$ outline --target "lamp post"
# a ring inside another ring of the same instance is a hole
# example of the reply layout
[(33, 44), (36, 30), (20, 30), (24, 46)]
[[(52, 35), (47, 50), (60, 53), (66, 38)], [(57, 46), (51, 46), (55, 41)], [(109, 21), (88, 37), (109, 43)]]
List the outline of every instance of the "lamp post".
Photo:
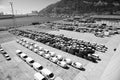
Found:
[(14, 28), (16, 24), (15, 23), (15, 17), (14, 13), (13, 2), (9, 2), (11, 7), (12, 12), (13, 24)]

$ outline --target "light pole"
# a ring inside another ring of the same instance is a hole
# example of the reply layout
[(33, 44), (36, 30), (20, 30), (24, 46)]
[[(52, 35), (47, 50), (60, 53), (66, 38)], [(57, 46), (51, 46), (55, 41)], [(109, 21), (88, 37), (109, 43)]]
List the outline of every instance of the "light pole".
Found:
[(13, 24), (14, 28), (16, 24), (15, 23), (15, 17), (14, 13), (13, 2), (9, 2), (11, 7), (12, 12)]

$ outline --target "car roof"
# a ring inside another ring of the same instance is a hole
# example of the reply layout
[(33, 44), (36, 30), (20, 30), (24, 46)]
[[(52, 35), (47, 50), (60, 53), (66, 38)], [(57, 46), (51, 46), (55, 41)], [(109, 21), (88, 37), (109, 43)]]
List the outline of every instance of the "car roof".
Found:
[(27, 56), (27, 54), (23, 53), (19, 55), (23, 56)]
[(41, 71), (46, 74), (51, 74), (52, 72), (46, 68), (43, 68)]
[(27, 57), (26, 60), (29, 61), (34, 60), (30, 57)]
[(33, 66), (38, 67), (40, 67), (42, 65), (37, 62), (35, 62), (34, 61)]
[(34, 74), (34, 77), (40, 80), (43, 80), (41, 79), (45, 78), (42, 74), (37, 72), (37, 73)]

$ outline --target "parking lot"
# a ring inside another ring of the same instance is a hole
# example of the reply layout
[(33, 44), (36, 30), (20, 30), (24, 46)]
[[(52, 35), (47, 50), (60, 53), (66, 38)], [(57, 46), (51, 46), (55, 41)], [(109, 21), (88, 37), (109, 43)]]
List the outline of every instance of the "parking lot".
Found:
[[(101, 78), (100, 77), (104, 71), (105, 68), (109, 62), (114, 53), (113, 49), (117, 47), (120, 39), (120, 36), (118, 35), (114, 36), (111, 38), (104, 38), (102, 39), (94, 37), (94, 35), (92, 36), (88, 36), (93, 34), (88, 34), (72, 32), (68, 31), (60, 30), (62, 31), (51, 31), (47, 33), (61, 34), (61, 33), (68, 37), (70, 37), (80, 39), (84, 39), (85, 41), (90, 40), (90, 42), (95, 42), (104, 44), (108, 47), (108, 51), (106, 53), (96, 52), (100, 57), (101, 59), (102, 60), (97, 63), (93, 63), (89, 61), (76, 56), (74, 56), (72, 55), (57, 49), (51, 47), (35, 41), (31, 40), (27, 38), (23, 38), (26, 39), (28, 41), (36, 43), (40, 46), (51, 51), (52, 52), (56, 52), (54, 53), (59, 54), (65, 57), (69, 58), (74, 61), (76, 61), (82, 63), (85, 68), (85, 71), (82, 71), (72, 67), (73, 66), (68, 66), (70, 67), (69, 69), (65, 69), (40, 56), (31, 51), (17, 43), (16, 44), (16, 40), (5, 43), (2, 44), (3, 49), (9, 54), (12, 59), (11, 61), (6, 61), (2, 55), (0, 55), (1, 60), (0, 65), (3, 65), (0, 68), (0, 69), (4, 70), (4, 74), (11, 75), (12, 80), (33, 80), (34, 78), (33, 76), (35, 72), (32, 68), (17, 56), (15, 52), (18, 49), (22, 50), (25, 53), (36, 61), (40, 63), (43, 67), (47, 68), (52, 71), (55, 75), (57, 77), (59, 77), (63, 79), (64, 80), (95, 80), (99, 78)], [(7, 77), (9, 76), (4, 76)], [(77, 36), (74, 36), (75, 35)], [(83, 36), (84, 35), (86, 36)]]

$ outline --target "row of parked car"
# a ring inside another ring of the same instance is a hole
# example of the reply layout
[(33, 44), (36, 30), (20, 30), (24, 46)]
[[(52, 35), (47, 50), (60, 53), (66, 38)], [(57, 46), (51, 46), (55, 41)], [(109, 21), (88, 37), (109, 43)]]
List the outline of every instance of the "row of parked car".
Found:
[(17, 44), (18, 43), (32, 51), (41, 56), (45, 58), (46, 59), (47, 59), (52, 62), (62, 67), (63, 68), (68, 69), (69, 68), (68, 64), (69, 65), (81, 70), (84, 70), (83, 65), (81, 63), (72, 61), (71, 59), (63, 57), (64, 56), (58, 55), (54, 52), (50, 52), (49, 50), (45, 49), (42, 47), (41, 47), (34, 43), (26, 41), (25, 39), (19, 39), (21, 40), (17, 40)]
[(4, 50), (0, 45), (0, 51), (2, 55), (7, 59), (5, 60), (9, 60), (7, 61), (11, 60), (11, 58), (7, 52), (5, 51)]
[(12, 30), (12, 33), (19, 36), (23, 36), (37, 41), (45, 44), (58, 49), (62, 50), (71, 54), (74, 55), (78, 56), (91, 61), (96, 62), (98, 60), (100, 60), (99, 57), (94, 55), (96, 50), (99, 51), (103, 52), (107, 51), (107, 47), (104, 46), (106, 45), (102, 45), (92, 44), (89, 42), (82, 41), (75, 39), (69, 38), (62, 36), (54, 35), (42, 32), (32, 32), (20, 30)]
[(39, 75), (39, 79), (36, 80), (54, 80), (55, 78), (55, 77), (54, 73), (49, 70), (50, 69), (45, 68), (39, 63), (35, 61), (35, 60), (30, 57), (25, 53), (20, 50), (16, 50), (16, 55), (18, 56), (30, 66), (36, 71), (40, 73), (38, 74), (37, 72), (37, 75)]
[[(108, 37), (112, 35), (119, 34), (119, 31), (118, 30), (114, 30), (113, 28), (106, 25), (104, 26), (105, 25), (98, 26), (100, 25), (95, 26), (97, 25), (93, 26), (95, 25), (88, 25), (87, 27), (87, 25), (84, 27), (68, 26), (66, 25), (62, 26), (64, 25), (59, 25), (59, 27), (57, 28), (61, 29), (66, 30), (79, 32), (84, 33), (91, 33), (95, 35), (97, 37), (102, 37), (100, 38)], [(106, 33), (107, 33), (107, 34), (106, 35)]]

